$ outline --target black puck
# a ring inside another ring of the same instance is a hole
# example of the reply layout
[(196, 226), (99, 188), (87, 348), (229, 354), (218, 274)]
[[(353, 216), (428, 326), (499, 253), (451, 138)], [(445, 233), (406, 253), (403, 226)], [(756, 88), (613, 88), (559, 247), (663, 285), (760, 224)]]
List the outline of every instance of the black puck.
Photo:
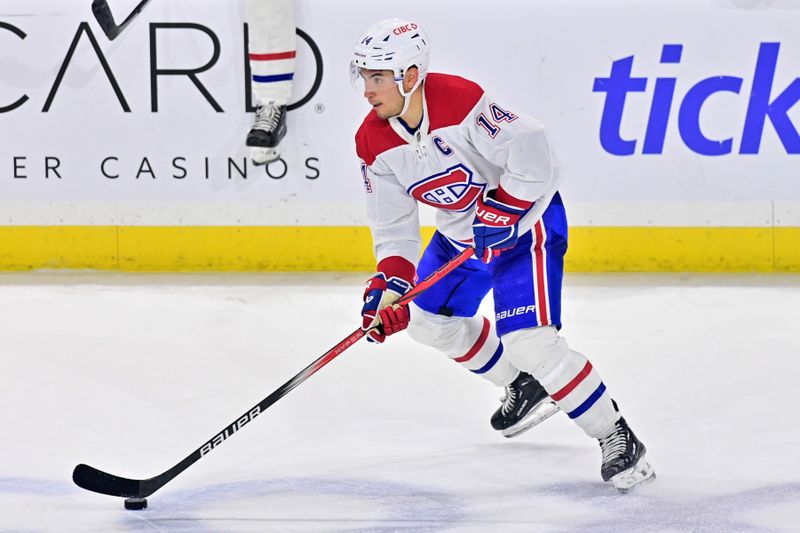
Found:
[(142, 510), (147, 508), (147, 498), (129, 498), (124, 500), (124, 505), (125, 509), (130, 510)]

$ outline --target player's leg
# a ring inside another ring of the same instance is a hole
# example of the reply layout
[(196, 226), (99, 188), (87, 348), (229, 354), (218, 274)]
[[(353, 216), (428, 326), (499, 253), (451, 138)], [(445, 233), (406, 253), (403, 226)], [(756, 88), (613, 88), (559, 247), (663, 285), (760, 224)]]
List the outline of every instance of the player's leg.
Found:
[[(478, 307), (491, 287), (491, 280), (486, 265), (475, 259), (468, 261), (414, 301), (408, 333), (417, 341), (431, 346), (441, 351), (451, 359), (471, 372), (479, 375), (497, 385), (513, 389), (509, 396), (518, 400), (505, 402), (502, 417), (492, 416), (492, 426), (499, 430), (505, 430), (509, 424), (500, 423), (511, 417), (524, 417), (538, 408), (546, 400), (547, 395), (535, 379), (515, 368), (503, 354), (503, 346), (495, 331), (494, 322), (477, 314)], [(418, 267), (418, 277), (423, 278), (456, 255), (460, 250), (437, 232), (426, 249)]]
[(502, 254), (491, 263), (496, 311), (498, 319), (497, 329), (506, 347), (506, 353), (514, 365), (538, 379), (556, 403), (588, 435), (599, 440), (602, 451), (601, 475), (605, 481), (613, 480), (619, 490), (625, 490), (655, 475), (645, 458), (645, 447), (635, 436), (619, 412), (599, 374), (584, 355), (569, 348), (565, 339), (557, 333), (561, 326), (561, 286), (563, 275), (563, 259), (567, 246), (567, 230), (566, 219), (560, 199), (557, 195), (544, 215), (531, 232), (522, 236), (515, 248)]
[(249, 55), (252, 79), (252, 89), (257, 105), (256, 117), (247, 138), (247, 145), (251, 147), (251, 158), (255, 164), (264, 164), (277, 159), (279, 155), (278, 146), (286, 133), (286, 107), (291, 97), (296, 50), (296, 29), (294, 7), (294, 0), (246, 0), (246, 14), (249, 31)]

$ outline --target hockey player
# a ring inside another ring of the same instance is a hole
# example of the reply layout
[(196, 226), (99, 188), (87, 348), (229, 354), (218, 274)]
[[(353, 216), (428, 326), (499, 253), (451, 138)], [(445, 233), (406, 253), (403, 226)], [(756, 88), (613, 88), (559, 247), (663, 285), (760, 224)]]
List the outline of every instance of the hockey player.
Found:
[(246, 14), (249, 30), (249, 56), (252, 78), (252, 88), (257, 104), (257, 110), (253, 126), (247, 136), (246, 143), (250, 148), (252, 162), (257, 165), (262, 165), (278, 159), (280, 155), (278, 147), (286, 132), (286, 107), (291, 96), (296, 50), (296, 34), (294, 0), (246, 0)]
[[(389, 18), (370, 27), (356, 45), (350, 67), (351, 77), (373, 108), (355, 135), (378, 269), (364, 291), (363, 328), (371, 328), (368, 338), (376, 343), (406, 328), (413, 339), (438, 349), (459, 364), (506, 389), (506, 399), (491, 420), (493, 427), (512, 437), (552, 413), (552, 401), (589, 436), (599, 440), (602, 454), (601, 476), (623, 492), (655, 475), (645, 456), (645, 447), (631, 430), (592, 364), (581, 354), (569, 348), (559, 331), (563, 259), (567, 246), (567, 221), (558, 189), (558, 172), (543, 125), (488, 96), (479, 85), (457, 76), (429, 73), (430, 41), (422, 28), (414, 22)], [(413, 309), (391, 303), (411, 288), (416, 277), (423, 278), (471, 245), (476, 255), (413, 302)], [(436, 232), (422, 255), (417, 203), (437, 208)], [(494, 296), (495, 321), (476, 315), (478, 306), (491, 288)]]

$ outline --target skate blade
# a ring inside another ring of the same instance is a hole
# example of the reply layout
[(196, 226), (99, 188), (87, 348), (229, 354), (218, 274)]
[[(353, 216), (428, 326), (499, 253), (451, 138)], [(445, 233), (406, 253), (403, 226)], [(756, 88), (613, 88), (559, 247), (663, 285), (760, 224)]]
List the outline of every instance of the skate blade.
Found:
[(251, 160), (254, 165), (259, 166), (268, 164), (277, 160), (280, 158), (280, 154), (276, 148), (260, 147), (250, 147)]
[(558, 406), (553, 401), (546, 401), (541, 404), (530, 411), (527, 416), (515, 425), (501, 431), (502, 435), (507, 438), (512, 438), (517, 436), (532, 428), (552, 416), (560, 410)]
[(654, 468), (650, 465), (645, 456), (642, 456), (634, 467), (618, 474), (610, 479), (618, 491), (622, 493), (628, 493), (636, 487), (640, 485), (648, 483), (656, 479), (656, 474)]

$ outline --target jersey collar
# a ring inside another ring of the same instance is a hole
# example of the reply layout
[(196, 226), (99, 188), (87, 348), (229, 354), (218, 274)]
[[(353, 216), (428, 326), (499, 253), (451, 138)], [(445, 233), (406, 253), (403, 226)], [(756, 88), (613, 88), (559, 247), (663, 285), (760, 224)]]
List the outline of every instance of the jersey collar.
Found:
[(398, 117), (393, 117), (389, 118), (389, 123), (398, 136), (407, 143), (412, 145), (416, 150), (420, 158), (427, 154), (427, 143), (430, 124), (425, 91), (425, 84), (422, 85), (423, 108), (422, 119), (416, 130), (411, 131), (405, 123)]

